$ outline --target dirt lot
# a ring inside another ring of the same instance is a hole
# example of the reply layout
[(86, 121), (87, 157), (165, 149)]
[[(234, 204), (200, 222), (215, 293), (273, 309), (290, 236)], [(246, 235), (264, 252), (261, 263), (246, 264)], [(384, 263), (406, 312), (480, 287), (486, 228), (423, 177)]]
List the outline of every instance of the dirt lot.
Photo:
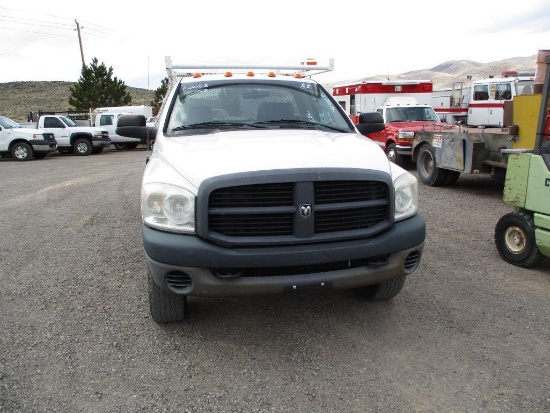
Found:
[(161, 326), (150, 320), (147, 297), (146, 263), (141, 243), (139, 191), (146, 151), (112, 151), (86, 157), (50, 155), (42, 161), (19, 162), (0, 158), (0, 220), (2, 230), (0, 240), (0, 412), (398, 412), (550, 412), (550, 259), (536, 269), (521, 269), (501, 261), (493, 243), (493, 229), (499, 217), (512, 209), (502, 202), (502, 183), (487, 176), (463, 176), (453, 188), (432, 188), (420, 184), (421, 212), (427, 223), (427, 240), (421, 267), (409, 279), (402, 293), (391, 302), (367, 303), (348, 293), (337, 293), (225, 299), (190, 299), (190, 317), (185, 323)]

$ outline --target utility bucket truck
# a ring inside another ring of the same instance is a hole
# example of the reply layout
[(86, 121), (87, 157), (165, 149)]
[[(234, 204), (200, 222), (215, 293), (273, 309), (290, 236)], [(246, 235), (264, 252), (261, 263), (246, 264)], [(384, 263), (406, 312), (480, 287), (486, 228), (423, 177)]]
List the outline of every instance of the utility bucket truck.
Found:
[(502, 216), (496, 225), (494, 237), (497, 250), (504, 260), (513, 264), (524, 267), (529, 267), (538, 264), (546, 257), (550, 257), (550, 143), (549, 138), (550, 132), (547, 118), (550, 89), (550, 56), (546, 56), (545, 73), (536, 135), (535, 146), (533, 150), (511, 150), (505, 151), (509, 154), (503, 198), (504, 202), (514, 207), (515, 211)]
[[(504, 178), (510, 150), (517, 149), (535, 149), (535, 132), (536, 126), (533, 120), (538, 118), (541, 97), (541, 93), (527, 94), (527, 90), (522, 89), (520, 94), (519, 84), (516, 80), (492, 79), (490, 82), (474, 83), (473, 90), (473, 101), (479, 110), (483, 110), (483, 104), (477, 103), (482, 99), (489, 99), (487, 105), (497, 105), (483, 115), (485, 121), (475, 127), (461, 125), (454, 129), (436, 131), (422, 130), (415, 135), (412, 144), (412, 157), (416, 164), (419, 179), (425, 184), (432, 186), (442, 186), (454, 184), (462, 173), (485, 173)], [(513, 100), (504, 101), (511, 90)], [(548, 117), (545, 112), (540, 115), (548, 122)], [(499, 118), (505, 123), (498, 126)], [(529, 87), (533, 90), (534, 79)], [(490, 103), (491, 99), (500, 103)], [(472, 105), (472, 98), (468, 104)], [(522, 88), (528, 87), (522, 84)]]

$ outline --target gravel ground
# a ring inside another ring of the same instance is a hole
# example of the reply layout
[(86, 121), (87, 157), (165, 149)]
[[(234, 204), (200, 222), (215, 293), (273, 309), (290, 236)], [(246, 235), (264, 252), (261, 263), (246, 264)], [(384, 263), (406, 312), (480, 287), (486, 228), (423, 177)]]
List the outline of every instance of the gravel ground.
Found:
[(141, 243), (139, 188), (147, 151), (109, 151), (87, 157), (51, 155), (45, 159), (22, 162), (1, 158), (0, 236), (0, 412), (391, 412), (550, 412), (550, 259), (535, 269), (524, 269), (505, 263), (499, 256), (492, 241), (496, 220), (512, 209), (502, 202), (502, 183), (487, 176), (464, 176), (451, 188), (433, 188), (420, 184), (421, 212), (427, 223), (427, 241), (421, 265), (407, 282), (401, 295), (388, 302), (366, 302), (346, 292), (227, 299), (189, 299), (190, 317), (183, 323), (160, 326), (151, 320), (148, 307), (146, 262)]

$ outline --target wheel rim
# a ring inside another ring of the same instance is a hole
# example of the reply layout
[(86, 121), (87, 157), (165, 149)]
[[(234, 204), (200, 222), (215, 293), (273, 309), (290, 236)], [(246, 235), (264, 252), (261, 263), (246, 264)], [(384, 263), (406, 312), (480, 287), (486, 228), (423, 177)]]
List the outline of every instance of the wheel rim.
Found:
[(14, 155), (17, 159), (24, 159), (28, 157), (28, 151), (25, 147), (21, 146), (19, 146), (15, 148)]
[(387, 152), (387, 156), (388, 160), (394, 163), (395, 163), (396, 158), (396, 154), (394, 149), (389, 149)]
[(77, 145), (77, 151), (80, 153), (86, 153), (88, 149), (88, 145), (86, 143), (82, 142)]
[(433, 173), (434, 167), (434, 160), (429, 151), (426, 151), (423, 153), (421, 165), (424, 175), (429, 176)]
[(527, 239), (524, 232), (518, 226), (512, 226), (507, 228), (504, 234), (504, 238), (505, 244), (508, 250), (514, 254), (521, 254), (526, 248), (527, 243)]

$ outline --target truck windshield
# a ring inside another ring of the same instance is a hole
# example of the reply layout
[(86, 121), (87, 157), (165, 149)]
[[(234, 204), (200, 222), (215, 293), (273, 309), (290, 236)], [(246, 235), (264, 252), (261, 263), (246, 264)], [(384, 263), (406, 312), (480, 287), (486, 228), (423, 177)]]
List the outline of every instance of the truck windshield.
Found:
[(1, 116), (0, 116), (0, 126), (7, 129), (19, 128), (22, 126), (20, 125), (7, 117)]
[(331, 96), (317, 84), (308, 82), (280, 81), (276, 82), (246, 81), (241, 80), (231, 81), (226, 80), (217, 82), (197, 82), (180, 84), (169, 118), (166, 135), (180, 134), (185, 130), (200, 128), (222, 128), (226, 129), (239, 128), (313, 128), (330, 131), (353, 132), (353, 126)]
[(60, 118), (67, 126), (71, 127), (75, 127), (80, 126), (80, 125), (70, 118), (62, 116)]
[(430, 121), (439, 122), (440, 120), (435, 112), (432, 107), (399, 107), (397, 108), (388, 108), (386, 115), (386, 122), (390, 123), (393, 122), (401, 122), (424, 121)]
[(533, 93), (533, 89), (534, 81), (532, 80), (520, 80), (515, 84), (516, 90), (516, 95), (532, 95)]

